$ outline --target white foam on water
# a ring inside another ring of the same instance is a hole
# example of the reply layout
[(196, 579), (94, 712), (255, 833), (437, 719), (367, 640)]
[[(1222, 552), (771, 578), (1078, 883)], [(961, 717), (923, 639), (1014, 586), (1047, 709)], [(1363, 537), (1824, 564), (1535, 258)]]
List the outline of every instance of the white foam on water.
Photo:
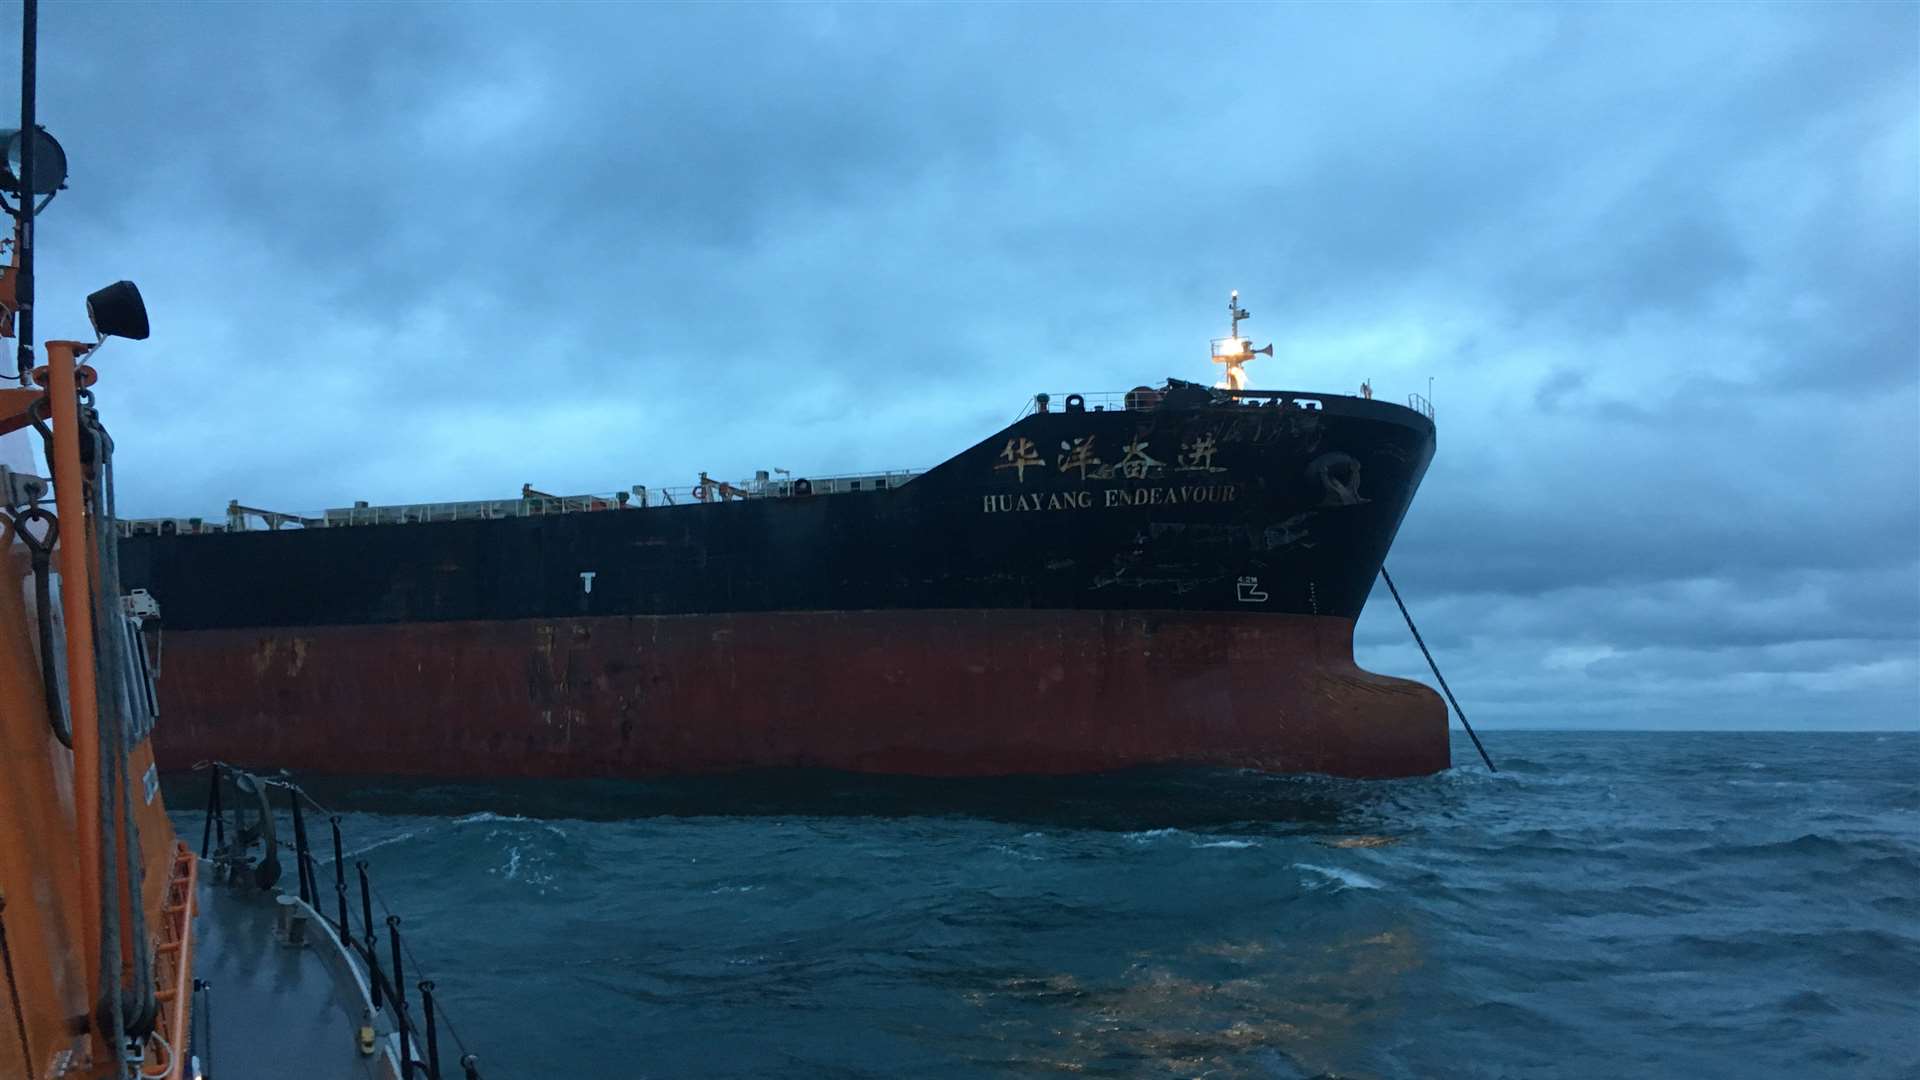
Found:
[(415, 836), (415, 832), (411, 830), (377, 841), (366, 846), (344, 852), (343, 858), (354, 858), (381, 847), (411, 839)]
[(1238, 849), (1251, 848), (1261, 846), (1255, 841), (1227, 839), (1193, 844), (1194, 848), (1209, 848)]
[(720, 886), (708, 891), (710, 895), (747, 893), (761, 890), (763, 886), (753, 885), (740, 885), (736, 886)]
[[(1311, 864), (1296, 864), (1292, 868), (1313, 872), (1336, 883), (1342, 888), (1379, 889), (1383, 887), (1382, 883), (1356, 872), (1339, 868), (1327, 867)], [(1309, 886), (1316, 883), (1309, 881)]]
[(1123, 834), (1124, 838), (1131, 842), (1138, 844), (1145, 844), (1160, 839), (1180, 834), (1181, 830), (1174, 828), (1160, 828), (1155, 829), (1133, 832)]
[(502, 815), (489, 811), (483, 811), (456, 818), (451, 824), (460, 825), (488, 822), (527, 822), (528, 818), (518, 815)]

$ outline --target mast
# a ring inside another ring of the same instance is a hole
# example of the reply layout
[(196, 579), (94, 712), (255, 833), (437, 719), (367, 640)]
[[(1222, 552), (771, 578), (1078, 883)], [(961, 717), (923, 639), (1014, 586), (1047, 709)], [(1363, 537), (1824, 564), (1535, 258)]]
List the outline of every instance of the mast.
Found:
[(1229, 302), (1230, 336), (1212, 341), (1213, 362), (1225, 365), (1225, 377), (1219, 386), (1230, 391), (1245, 389), (1246, 381), (1243, 364), (1257, 355), (1273, 356), (1272, 344), (1260, 349), (1252, 348), (1250, 339), (1243, 337), (1239, 330), (1239, 322), (1250, 317), (1249, 311), (1241, 307), (1237, 289), (1231, 292)]
[(28, 385), (34, 362), (33, 333), (34, 266), (33, 261), (35, 206), (34, 161), (38, 130), (36, 120), (37, 0), (23, 0), (21, 119), (20, 132), (20, 205), (17, 213), (15, 294), (18, 342), (17, 365), (19, 381)]

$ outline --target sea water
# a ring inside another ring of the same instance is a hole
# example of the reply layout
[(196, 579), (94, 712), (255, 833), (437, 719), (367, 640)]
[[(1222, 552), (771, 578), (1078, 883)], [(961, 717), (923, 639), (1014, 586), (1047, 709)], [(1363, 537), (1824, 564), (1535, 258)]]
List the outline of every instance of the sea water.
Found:
[[(1854, 1077), (1920, 1077), (1920, 734), (1490, 733), (1500, 773), (1488, 774), (1462, 739), (1451, 771), (1422, 780), (1364, 783), (1191, 769), (1076, 779), (946, 782), (780, 773), (695, 781), (426, 785), (405, 781), (322, 782), (314, 794), (342, 807), (349, 862), (363, 858), (423, 971), (438, 981), (446, 1063), (466, 1044), (488, 1078), (593, 1077)], [(182, 832), (199, 839), (199, 813), (178, 807)], [(333, 904), (331, 861), (322, 862), (323, 909)]]

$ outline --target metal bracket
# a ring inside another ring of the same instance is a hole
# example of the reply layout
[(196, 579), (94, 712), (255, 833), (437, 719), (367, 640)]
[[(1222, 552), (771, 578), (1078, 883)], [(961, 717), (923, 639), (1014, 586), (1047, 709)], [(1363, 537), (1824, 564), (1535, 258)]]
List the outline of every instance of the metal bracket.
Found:
[(51, 480), (31, 474), (14, 471), (6, 466), (0, 464), (0, 498), (9, 508), (32, 505), (47, 497), (51, 489)]

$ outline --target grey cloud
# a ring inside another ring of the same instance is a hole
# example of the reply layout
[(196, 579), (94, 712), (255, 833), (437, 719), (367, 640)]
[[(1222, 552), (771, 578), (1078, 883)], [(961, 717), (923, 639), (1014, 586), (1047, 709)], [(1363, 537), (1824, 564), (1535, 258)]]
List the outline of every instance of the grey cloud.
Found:
[[(1911, 6), (1235, 8), (1229, 35), (1215, 18), (1177, 7), (572, 6), (66, 6), (43, 10), (42, 116), (74, 157), (74, 183), (42, 223), (43, 308), (124, 275), (147, 288), (158, 336), (106, 355), (130, 510), (215, 514), (230, 496), (284, 508), (505, 494), (524, 482), (585, 491), (782, 466), (819, 472), (932, 463), (984, 437), (1036, 390), (1117, 389), (1170, 375), (1204, 378), (1226, 288), (1239, 287), (1276, 352), (1255, 380), (1309, 389), (1436, 392), (1441, 450), (1391, 559), (1430, 636), (1502, 723), (1664, 723), (1915, 723), (1920, 705), (1920, 180), (1920, 17)], [(1360, 629), (1368, 661), (1414, 675), (1424, 668), (1378, 595)]]

